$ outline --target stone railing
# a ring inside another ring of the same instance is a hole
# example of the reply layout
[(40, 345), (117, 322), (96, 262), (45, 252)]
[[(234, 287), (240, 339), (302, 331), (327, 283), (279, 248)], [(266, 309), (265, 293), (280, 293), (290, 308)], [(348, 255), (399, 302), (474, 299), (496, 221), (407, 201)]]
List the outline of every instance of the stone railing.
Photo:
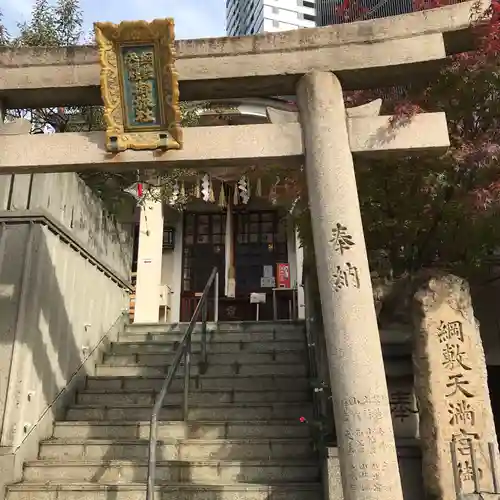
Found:
[(57, 173), (55, 174), (38, 174), (6, 175), (0, 176), (0, 215), (9, 216), (29, 217), (35, 215), (49, 214), (100, 261), (108, 266), (124, 280), (129, 278), (132, 255), (132, 238), (130, 229), (116, 221), (114, 217), (107, 212), (102, 202), (93, 194), (88, 186), (74, 173)]

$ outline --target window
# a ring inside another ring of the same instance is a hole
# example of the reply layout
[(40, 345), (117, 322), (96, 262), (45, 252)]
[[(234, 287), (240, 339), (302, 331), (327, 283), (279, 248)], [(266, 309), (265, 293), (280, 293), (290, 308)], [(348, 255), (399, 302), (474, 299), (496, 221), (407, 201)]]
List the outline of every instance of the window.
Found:
[[(186, 213), (184, 217), (183, 276), (183, 292), (198, 292), (202, 291), (214, 266), (224, 269), (226, 219), (226, 215), (214, 213), (207, 214), (193, 213)], [(219, 286), (224, 281), (220, 280)]]
[(237, 287), (237, 292), (246, 294), (255, 291), (261, 291), (261, 281), (263, 266), (271, 266), (275, 270), (277, 262), (287, 262), (287, 254), (286, 223), (284, 218), (280, 218), (278, 212), (272, 211), (260, 211), (258, 212), (243, 212), (235, 214), (236, 243), (235, 248), (235, 260)]
[(279, 28), (279, 21), (275, 20), (273, 20), (272, 25), (273, 23), (273, 27), (278, 28)]
[(279, 14), (279, 8), (276, 7), (272, 7), (272, 10), (273, 14)]
[(304, 18), (305, 20), (314, 21), (315, 23), (316, 19), (315, 16), (308, 14), (304, 14)]
[(308, 0), (303, 0), (303, 6), (306, 7), (311, 8), (315, 8), (315, 6), (314, 2), (306, 1)]

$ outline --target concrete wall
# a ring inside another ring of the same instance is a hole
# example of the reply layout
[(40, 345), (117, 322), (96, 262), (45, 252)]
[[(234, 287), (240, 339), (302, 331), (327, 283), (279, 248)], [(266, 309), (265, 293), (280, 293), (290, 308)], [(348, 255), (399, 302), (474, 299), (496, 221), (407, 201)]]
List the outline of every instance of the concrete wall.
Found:
[(124, 280), (129, 279), (132, 256), (132, 240), (131, 227), (120, 224), (105, 209), (103, 204), (77, 175), (73, 173), (59, 173), (55, 174), (42, 174), (4, 175), (0, 176), (0, 213), (6, 211), (20, 213), (26, 210), (37, 210), (42, 209), (50, 214), (90, 251), (101, 261), (107, 265)]
[(20, 480), (23, 462), (36, 458), (40, 439), (50, 438), (54, 418), (60, 417), (86, 375), (92, 374), (102, 350), (124, 324), (128, 305), (128, 278), (131, 260), (131, 240), (127, 231), (106, 212), (102, 204), (75, 174), (0, 176), (0, 500), (4, 493), (4, 485)]
[(2, 486), (19, 479), (23, 460), (35, 459), (39, 441), (51, 435), (53, 419), (62, 412), (85, 375), (92, 374), (102, 340), (116, 322), (122, 317), (127, 305), (127, 289), (83, 249), (75, 246), (54, 225), (38, 222), (2, 223), (0, 219), (0, 402), (0, 498), (2, 498)]

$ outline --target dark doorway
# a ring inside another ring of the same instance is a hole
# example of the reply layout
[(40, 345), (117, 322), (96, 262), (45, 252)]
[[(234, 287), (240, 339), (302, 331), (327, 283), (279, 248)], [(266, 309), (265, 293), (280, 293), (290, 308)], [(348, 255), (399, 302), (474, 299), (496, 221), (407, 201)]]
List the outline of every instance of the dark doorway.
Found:
[(497, 442), (500, 435), (500, 366), (490, 365), (487, 366), (488, 384), (489, 390), (491, 403), (495, 426), (496, 433), (497, 437)]
[[(182, 284), (181, 317), (181, 321), (186, 322), (190, 320), (195, 308), (200, 294), (204, 288), (214, 267), (219, 268), (219, 296), (224, 294), (225, 245), (226, 215), (222, 213), (186, 213), (184, 217), (183, 240), (183, 261)], [(212, 315), (213, 307), (213, 298), (208, 310)]]
[(236, 281), (236, 309), (237, 319), (247, 321), (256, 319), (256, 304), (250, 304), (249, 298), (251, 293), (266, 293), (266, 303), (259, 306), (259, 320), (273, 320), (272, 299), (272, 287), (262, 285), (261, 280), (264, 276), (264, 267), (269, 268), (275, 277), (277, 263), (287, 262), (287, 250), (286, 221), (276, 209), (267, 211), (236, 211), (235, 216), (235, 259)]
[[(219, 320), (224, 321), (250, 321), (256, 319), (256, 305), (249, 302), (250, 293), (267, 293), (266, 304), (260, 305), (259, 320), (271, 320), (273, 315), (272, 306), (272, 287), (262, 287), (261, 279), (264, 275), (264, 267), (272, 268), (275, 276), (277, 263), (288, 262), (286, 220), (277, 210), (248, 210), (235, 208), (234, 213), (234, 258), (236, 277), (236, 298), (225, 298), (225, 243), (226, 217), (225, 213), (186, 213), (184, 217), (183, 248), (183, 271), (181, 313), (181, 321), (186, 322), (190, 320), (199, 298), (214, 266), (220, 270), (219, 293), (220, 300), (219, 309)], [(209, 298), (209, 319), (212, 319), (213, 297)]]

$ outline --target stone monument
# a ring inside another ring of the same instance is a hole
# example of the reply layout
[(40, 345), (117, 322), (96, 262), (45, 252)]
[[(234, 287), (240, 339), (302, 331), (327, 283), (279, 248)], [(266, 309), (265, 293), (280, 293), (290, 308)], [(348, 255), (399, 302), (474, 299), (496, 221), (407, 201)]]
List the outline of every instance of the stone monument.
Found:
[(480, 493), (498, 493), (498, 447), (487, 383), (486, 365), (478, 326), (475, 321), (468, 284), (465, 280), (452, 275), (435, 275), (426, 279), (414, 296), (414, 320), (415, 330), (414, 361), (415, 387), (420, 408), (420, 429), (424, 483), (429, 499), (454, 500), (462, 494)]

